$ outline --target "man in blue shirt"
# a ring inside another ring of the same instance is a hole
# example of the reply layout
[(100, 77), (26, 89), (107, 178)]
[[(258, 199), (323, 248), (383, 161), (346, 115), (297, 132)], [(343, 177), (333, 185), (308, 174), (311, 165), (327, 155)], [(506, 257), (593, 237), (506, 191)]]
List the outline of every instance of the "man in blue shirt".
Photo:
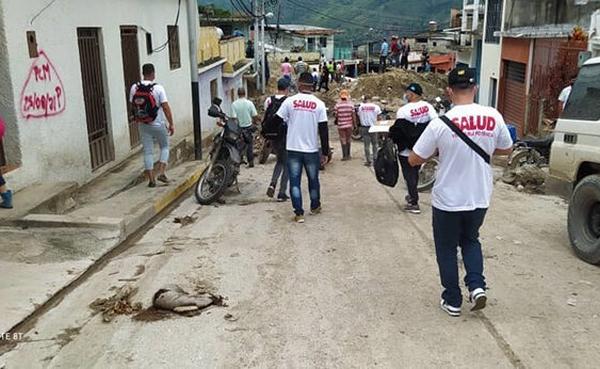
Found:
[(380, 72), (383, 73), (386, 71), (387, 57), (388, 59), (389, 49), (389, 45), (384, 37), (382, 44), (381, 43), (380, 58)]

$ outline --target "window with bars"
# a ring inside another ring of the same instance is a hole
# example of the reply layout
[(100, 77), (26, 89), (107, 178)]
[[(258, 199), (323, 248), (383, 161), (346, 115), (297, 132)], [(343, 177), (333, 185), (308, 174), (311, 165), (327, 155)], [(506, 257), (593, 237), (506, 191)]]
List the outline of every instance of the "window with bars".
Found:
[(501, 30), (503, 0), (488, 0), (487, 5), (487, 20), (485, 34), (485, 42), (499, 44), (500, 38), (495, 36), (494, 37), (494, 33)]
[(179, 40), (179, 35), (178, 26), (174, 25), (169, 25), (171, 26), (167, 26), (169, 53), (170, 70), (177, 69), (181, 67), (181, 60)]

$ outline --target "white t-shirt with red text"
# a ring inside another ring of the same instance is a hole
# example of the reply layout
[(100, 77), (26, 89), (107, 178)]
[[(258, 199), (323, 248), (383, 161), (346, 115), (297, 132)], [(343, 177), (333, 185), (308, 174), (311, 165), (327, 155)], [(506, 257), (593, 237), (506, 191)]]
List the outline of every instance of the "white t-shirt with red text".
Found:
[[(440, 119), (433, 119), (413, 148), (414, 153), (422, 158), (429, 158), (439, 151), (439, 165), (437, 171), (436, 181), (432, 193), (432, 205), (438, 209), (451, 212), (466, 211), (488, 208), (493, 190), (493, 170), (491, 166), (464, 142)], [(512, 145), (512, 140), (502, 116), (496, 109), (476, 104), (456, 105), (445, 115), (486, 152), (491, 156), (496, 149), (509, 149)]]
[[(399, 119), (404, 119), (415, 124), (424, 124), (429, 122), (438, 117), (438, 115), (435, 109), (432, 105), (425, 101), (417, 101), (417, 102), (405, 104), (398, 110), (396, 118)], [(402, 156), (407, 157), (411, 154), (409, 149), (404, 149), (400, 154)]]
[(328, 122), (326, 107), (322, 101), (313, 95), (303, 93), (299, 93), (285, 100), (276, 114), (287, 122), (287, 150), (308, 153), (320, 152), (319, 135), (319, 122)]
[(372, 103), (363, 103), (359, 106), (357, 115), (358, 115), (361, 126), (366, 127), (370, 127), (376, 124), (378, 116), (382, 113), (381, 108), (376, 104)]

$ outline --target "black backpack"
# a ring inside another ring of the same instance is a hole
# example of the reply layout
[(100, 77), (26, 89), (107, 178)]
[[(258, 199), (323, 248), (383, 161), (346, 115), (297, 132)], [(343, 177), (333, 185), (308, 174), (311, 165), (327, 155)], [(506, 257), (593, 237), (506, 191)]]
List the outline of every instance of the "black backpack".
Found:
[(392, 140), (385, 140), (378, 152), (377, 157), (374, 163), (374, 169), (378, 182), (386, 186), (393, 187), (397, 184), (399, 177), (399, 169), (396, 146)]
[(132, 98), (133, 114), (134, 120), (139, 123), (145, 123), (147, 124), (153, 122), (157, 117), (159, 108), (153, 94), (153, 89), (156, 84), (143, 85), (141, 82), (137, 84), (137, 88)]
[(270, 99), (270, 104), (265, 112), (262, 124), (261, 134), (265, 139), (272, 140), (277, 140), (283, 137), (285, 132), (285, 128), (278, 119), (274, 119), (277, 112), (285, 100), (286, 100), (287, 96), (284, 96), (279, 99), (272, 95)]

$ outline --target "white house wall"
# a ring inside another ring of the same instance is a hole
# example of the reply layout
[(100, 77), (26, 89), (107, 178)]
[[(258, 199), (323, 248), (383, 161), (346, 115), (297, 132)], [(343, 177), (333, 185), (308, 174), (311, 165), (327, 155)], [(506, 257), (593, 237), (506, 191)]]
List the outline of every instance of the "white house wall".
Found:
[[(140, 65), (149, 62), (154, 63), (158, 82), (164, 85), (174, 114), (178, 138), (192, 132), (192, 118), (186, 7), (183, 1), (179, 21), (179, 35), (181, 67), (175, 70), (170, 70), (168, 49), (147, 56), (144, 33), (151, 32), (154, 48), (158, 47), (167, 40), (167, 25), (174, 25), (178, 0), (147, 0), (57, 1), (33, 19), (47, 4), (48, 0), (22, 0), (18, 1), (2, 1), (2, 10), (8, 54), (8, 64), (0, 67), (10, 71), (11, 86), (3, 85), (9, 92), (1, 92), (3, 100), (12, 93), (13, 108), (3, 107), (11, 125), (18, 126), (18, 142), (20, 149), (20, 166), (7, 175), (12, 188), (19, 189), (40, 181), (75, 181), (82, 183), (101, 173), (102, 168), (92, 174), (82, 87), (80, 61), (77, 34), (77, 27), (100, 28), (100, 45), (104, 76), (106, 106), (109, 128), (114, 143), (115, 163), (131, 154), (121, 50), (120, 25), (138, 25)], [(52, 76), (60, 77), (63, 90), (64, 107), (48, 116), (36, 118), (28, 118), (21, 113), (22, 93), (35, 59), (30, 58), (26, 41), (26, 31), (36, 31), (38, 50), (44, 52), (56, 72)]]
[(497, 103), (497, 89), (499, 84), (500, 76), (501, 52), (501, 45), (499, 44), (483, 43), (481, 75), (479, 85), (479, 100), (482, 105), (492, 105), (492, 93), (491, 88), (492, 84), (491, 79), (493, 78), (497, 80), (496, 91), (496, 105)]
[(216, 127), (216, 118), (213, 118), (208, 115), (208, 109), (210, 108), (212, 99), (211, 94), (211, 81), (216, 80), (217, 82), (217, 96), (223, 100), (222, 109), (226, 114), (230, 114), (230, 105), (227, 107), (227, 100), (223, 89), (222, 66), (220, 63), (219, 65), (202, 73), (200, 73), (198, 78), (199, 88), (201, 123), (203, 133), (213, 131)]

